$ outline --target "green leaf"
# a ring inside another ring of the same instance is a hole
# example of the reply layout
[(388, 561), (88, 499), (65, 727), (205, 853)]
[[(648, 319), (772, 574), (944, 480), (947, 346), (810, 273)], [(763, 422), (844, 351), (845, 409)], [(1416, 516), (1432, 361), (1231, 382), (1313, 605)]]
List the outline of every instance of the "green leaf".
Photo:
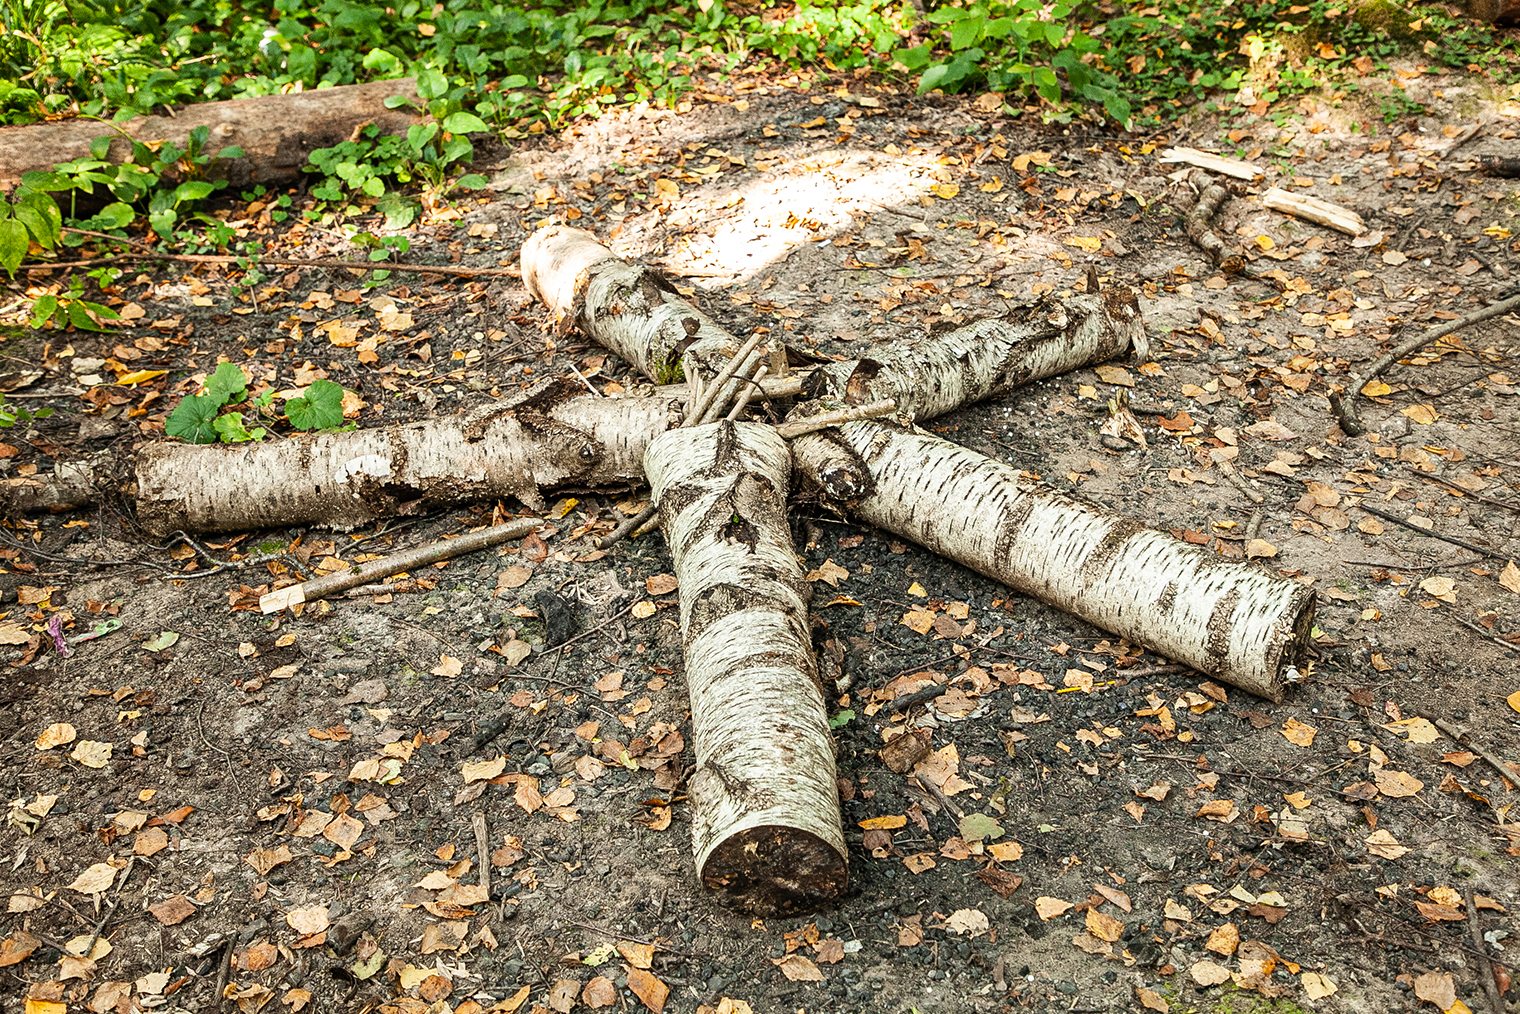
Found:
[(90, 149), (92, 157), (97, 160), (105, 160), (108, 156), (110, 147), (113, 139), (112, 135), (104, 135), (93, 138), (90, 143)]
[(417, 89), (419, 96), (425, 99), (431, 99), (443, 96), (448, 90), (447, 78), (437, 69), (430, 68), (420, 71), (417, 75)]
[(471, 113), (461, 111), (450, 114), (444, 121), (444, 129), (450, 133), (459, 134), (488, 131), (489, 127), (481, 118)]
[(370, 197), (377, 198), (384, 194), (385, 191), (384, 182), (378, 178), (372, 177), (364, 181), (361, 188), (362, 192)]
[(241, 368), (230, 362), (222, 362), (205, 383), (205, 395), (217, 399), (218, 407), (243, 400), (246, 396), (246, 378)]
[(245, 152), (241, 147), (233, 145), (225, 147), (219, 150), (216, 157), (220, 159), (236, 159), (245, 157)]
[(192, 395), (184, 398), (169, 415), (165, 423), (165, 432), (169, 436), (199, 444), (216, 442), (218, 434), (214, 427), (214, 421), (222, 403), (214, 397), (202, 395)]
[(172, 233), (177, 216), (172, 208), (153, 212), (149, 216), (149, 223), (153, 230), (162, 238), (168, 238)]
[(165, 650), (178, 642), (180, 636), (177, 632), (169, 631), (161, 631), (159, 635), (143, 643), (143, 650), (157, 652)]
[(223, 443), (245, 442), (254, 439), (253, 435), (245, 426), (242, 413), (230, 412), (216, 417), (213, 421), (213, 428)]
[(125, 228), (136, 218), (136, 212), (130, 205), (123, 202), (114, 202), (105, 207), (94, 217), (94, 221), (99, 228), (107, 230)]
[(33, 191), (24, 191), (13, 207), (13, 215), (24, 223), (34, 239), (45, 248), (52, 250), (61, 233), (61, 214), (55, 200), (49, 194)]
[(481, 174), (467, 174), (458, 178), (454, 183), (455, 186), (463, 189), (474, 190), (481, 189), (489, 185), (489, 179), (485, 176)]
[(0, 267), (4, 268), (9, 275), (13, 277), (29, 247), (28, 229), (21, 223), (12, 217), (0, 222)]
[(65, 191), (73, 189), (74, 185), (73, 181), (63, 173), (55, 172), (34, 171), (23, 173), (21, 180), (21, 186), (34, 191)]
[(845, 709), (840, 711), (828, 721), (830, 729), (836, 730), (842, 727), (856, 717), (856, 713), (850, 709)]
[(973, 15), (964, 18), (956, 22), (951, 29), (951, 44), (953, 50), (961, 50), (973, 45), (979, 40), (987, 19), (981, 15)]
[(174, 190), (174, 199), (176, 204), (187, 200), (198, 200), (208, 196), (216, 190), (215, 186), (210, 182), (198, 180), (192, 180), (181, 184)]
[(54, 314), (57, 310), (59, 305), (57, 297), (50, 295), (38, 297), (33, 306), (33, 318), (30, 325), (33, 329), (42, 327)]
[(343, 390), (341, 386), (330, 381), (318, 379), (310, 385), (303, 396), (291, 400), (286, 403), (286, 413), (293, 427), (299, 430), (310, 430), (325, 429), (341, 425), (343, 417), (342, 402)]
[(71, 300), (67, 305), (67, 313), (69, 321), (78, 329), (87, 331), (102, 332), (106, 330), (92, 318), (89, 311), (94, 304), (86, 304), (83, 300)]
[(1004, 828), (991, 816), (981, 813), (969, 813), (960, 818), (959, 823), (960, 836), (967, 842), (978, 842), (986, 838), (996, 839), (1004, 834)]

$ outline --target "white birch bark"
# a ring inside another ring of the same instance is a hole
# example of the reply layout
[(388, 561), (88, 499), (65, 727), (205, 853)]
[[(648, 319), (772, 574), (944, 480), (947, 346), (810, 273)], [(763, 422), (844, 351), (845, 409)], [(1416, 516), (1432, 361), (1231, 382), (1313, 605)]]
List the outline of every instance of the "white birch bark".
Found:
[(761, 913), (796, 910), (840, 894), (847, 884), (847, 861), (838, 802), (833, 744), (809, 638), (807, 603), (810, 591), (796, 557), (785, 512), (791, 461), (786, 443), (766, 425), (721, 422), (667, 432), (651, 444), (644, 462), (658, 502), (677, 577), (696, 767), (689, 781), (696, 863), (702, 881), (741, 908)]
[(313, 523), (346, 529), (382, 517), (426, 511), (440, 505), (512, 496), (536, 509), (543, 507), (542, 488), (635, 485), (643, 479), (643, 454), (650, 441), (679, 421), (677, 402), (667, 398), (598, 399), (573, 381), (553, 380), (466, 417), (335, 434), (307, 434), (276, 442), (211, 445), (158, 442), (140, 449), (136, 466), (138, 521), (156, 537), (175, 531), (228, 531)]
[(1089, 275), (1089, 294), (1075, 295), (1058, 303), (1048, 300), (1001, 317), (988, 318), (906, 347), (891, 348), (869, 358), (828, 364), (814, 369), (804, 387), (811, 397), (830, 397), (855, 403), (894, 399), (900, 412), (914, 419), (928, 419), (985, 399), (1006, 394), (1021, 385), (1120, 355), (1132, 347), (1141, 361), (1148, 357), (1148, 341), (1135, 292), (1125, 287), (1096, 292), (1096, 277)]
[(1239, 561), (1230, 561), (1022, 477), (1017, 469), (940, 438), (869, 422), (859, 422), (792, 441), (799, 482), (851, 514), (1149, 649), (1273, 701), (1282, 701), (1284, 669), (1295, 661), (1311, 632), (1315, 600), (1311, 589)]
[(564, 226), (549, 226), (535, 232), (524, 244), (520, 256), (523, 282), (529, 293), (542, 301), (553, 313), (562, 331), (576, 325), (657, 384), (668, 384), (683, 377), (682, 369), (694, 364), (711, 375), (739, 344), (737, 339), (680, 296), (664, 275), (652, 268), (620, 260), (589, 232)]

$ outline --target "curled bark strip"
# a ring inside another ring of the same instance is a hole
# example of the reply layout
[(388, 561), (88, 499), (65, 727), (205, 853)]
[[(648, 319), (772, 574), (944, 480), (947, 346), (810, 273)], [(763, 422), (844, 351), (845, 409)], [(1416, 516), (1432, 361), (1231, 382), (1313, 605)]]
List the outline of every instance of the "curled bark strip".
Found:
[(1237, 255), (1226, 254), (1222, 240), (1210, 228), (1210, 220), (1217, 212), (1220, 206), (1229, 195), (1227, 188), (1219, 184), (1211, 184), (1202, 191), (1193, 207), (1187, 214), (1185, 221), (1186, 232), (1190, 240), (1207, 254), (1215, 264), (1228, 273), (1239, 273), (1243, 268), (1243, 260)]
[(812, 371), (805, 388), (809, 395), (857, 403), (894, 399), (899, 411), (915, 419), (929, 419), (968, 404), (1007, 393), (1021, 385), (1114, 357), (1133, 347), (1138, 359), (1148, 358), (1148, 340), (1134, 290), (1113, 287), (1099, 294), (1090, 280), (1090, 294), (1075, 295), (1059, 302), (1046, 300), (1002, 317), (985, 319), (905, 348), (885, 348), (874, 358), (827, 364)]
[(742, 909), (759, 913), (798, 911), (839, 895), (846, 887), (848, 870), (837, 792), (833, 745), (809, 640), (806, 581), (796, 559), (785, 511), (791, 460), (787, 445), (768, 425), (722, 422), (670, 431), (652, 442), (645, 458), (680, 587), (680, 609), (696, 766), (690, 781), (695, 862), (703, 883)]
[(1360, 235), (1367, 230), (1364, 222), (1356, 212), (1328, 201), (1302, 194), (1297, 194), (1274, 187), (1262, 194), (1262, 202), (1267, 208), (1322, 225), (1353, 236)]
[(1469, 313), (1456, 320), (1446, 322), (1395, 346), (1349, 382), (1344, 393), (1332, 393), (1329, 400), (1331, 409), (1343, 431), (1352, 436), (1359, 436), (1367, 431), (1356, 409), (1356, 398), (1369, 382), (1380, 375), (1395, 362), (1466, 326), (1498, 316), (1520, 307), (1520, 293)]
[(475, 416), (338, 434), (308, 434), (277, 442), (229, 445), (147, 444), (137, 455), (138, 518), (148, 532), (241, 530), (309, 523), (349, 528), (380, 517), (423, 512), (436, 506), (511, 495), (532, 507), (542, 507), (542, 487), (605, 486), (640, 482), (644, 448), (678, 418), (679, 402), (665, 398), (602, 399), (590, 396), (574, 381), (551, 380)]
[(621, 261), (587, 231), (552, 225), (532, 234), (521, 250), (521, 270), (525, 288), (553, 312), (562, 329), (574, 325), (616, 353), (645, 376), (661, 384), (680, 379), (682, 366), (694, 362), (703, 370), (713, 371), (729, 358), (737, 342), (733, 336), (681, 297), (662, 273), (652, 268)]
[(827, 494), (861, 520), (898, 535), (1165, 656), (1276, 702), (1283, 698), (1282, 672), (1305, 646), (1313, 623), (1314, 597), (1312, 590), (1240, 562), (1228, 561), (1026, 479), (1016, 469), (942, 439), (862, 421), (819, 435), (802, 436), (792, 443), (799, 481)]

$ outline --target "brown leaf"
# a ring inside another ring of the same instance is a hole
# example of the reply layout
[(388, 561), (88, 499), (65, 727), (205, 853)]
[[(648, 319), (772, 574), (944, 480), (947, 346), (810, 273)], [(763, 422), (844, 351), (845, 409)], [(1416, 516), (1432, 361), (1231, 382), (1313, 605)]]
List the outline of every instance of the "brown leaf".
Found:
[(271, 942), (261, 942), (248, 946), (236, 954), (236, 967), (242, 971), (254, 972), (264, 970), (274, 965), (278, 960), (280, 955), (278, 948)]
[(257, 849), (245, 856), (244, 860), (262, 876), (266, 875), (277, 866), (292, 861), (293, 857), (288, 847), (282, 844), (273, 849)]
[(345, 850), (350, 849), (360, 838), (364, 829), (364, 823), (349, 816), (345, 813), (337, 817), (324, 828), (322, 836)]
[(580, 991), (580, 983), (573, 979), (559, 979), (548, 994), (547, 1003), (555, 1011), (566, 1014), (574, 1007), (577, 995)]
[(581, 993), (580, 1001), (588, 1007), (595, 1009), (610, 1007), (616, 1002), (616, 989), (614, 983), (605, 976), (596, 976), (587, 983)]
[(1010, 897), (1022, 883), (1021, 877), (988, 866), (977, 871), (975, 876), (1001, 896), (1005, 898)]
[[(629, 989), (643, 1002), (646, 1007), (658, 1014), (662, 1011), (669, 994), (669, 987), (650, 972), (640, 968), (629, 968), (627, 979)], [(787, 957), (807, 961), (798, 955), (791, 955)]]
[(171, 926), (179, 924), (196, 912), (195, 906), (182, 895), (175, 895), (155, 905), (149, 906), (149, 910), (164, 926)]
[(900, 735), (889, 742), (879, 753), (884, 764), (895, 773), (905, 774), (930, 754), (932, 733), (929, 729), (922, 729)]
[(1086, 914), (1085, 922), (1087, 931), (1097, 938), (1110, 943), (1116, 942), (1122, 935), (1124, 928), (1123, 922), (1094, 908), (1089, 908)]
[(1447, 1011), (1456, 1003), (1455, 985), (1450, 971), (1431, 971), (1420, 975), (1414, 980), (1413, 987), (1414, 994), (1418, 999), (1432, 1003), (1440, 1010)]
[(1041, 896), (1034, 901), (1036, 911), (1040, 918), (1047, 921), (1063, 914), (1073, 907), (1072, 903), (1057, 898), (1046, 896)]
[(170, 842), (167, 834), (160, 828), (154, 827), (141, 832), (135, 838), (133, 850), (135, 855), (151, 856), (156, 854), (169, 846)]
[(1137, 987), (1137, 994), (1141, 1003), (1145, 1008), (1165, 1014), (1170, 1010), (1170, 1003), (1159, 994), (1144, 987)]
[(843, 941), (835, 938), (820, 940), (816, 946), (817, 962), (835, 964), (843, 961), (845, 954)]
[(628, 941), (621, 941), (616, 944), (617, 951), (632, 965), (636, 968), (647, 970), (651, 968), (655, 949), (651, 944)]
[(6, 967), (17, 964), (31, 955), (40, 945), (40, 941), (24, 931), (18, 931), (15, 936), (0, 942), (0, 967)]
[(786, 978), (791, 981), (814, 982), (821, 982), (825, 979), (816, 964), (809, 959), (799, 954), (793, 953), (783, 957), (771, 959), (772, 963), (778, 966)]
[(1127, 913), (1132, 912), (1132, 905), (1130, 897), (1125, 893), (1101, 884), (1095, 884), (1093, 889), (1108, 901)]

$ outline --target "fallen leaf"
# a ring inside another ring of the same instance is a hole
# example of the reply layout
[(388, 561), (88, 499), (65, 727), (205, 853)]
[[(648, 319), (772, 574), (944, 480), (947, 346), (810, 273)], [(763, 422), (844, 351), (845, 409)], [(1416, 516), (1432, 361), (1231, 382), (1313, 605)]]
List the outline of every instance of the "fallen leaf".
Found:
[(821, 971), (814, 962), (802, 955), (794, 953), (783, 957), (770, 959), (781, 971), (786, 978), (791, 981), (812, 982), (821, 982), (825, 980)]
[(1118, 941), (1122, 935), (1125, 927), (1123, 922), (1095, 908), (1091, 908), (1086, 912), (1085, 923), (1087, 931), (1097, 938), (1110, 943)]
[(1410, 851), (1407, 847), (1401, 846), (1388, 830), (1377, 830), (1364, 839), (1370, 852), (1386, 859), (1397, 860)]
[(546, 1001), (551, 1008), (561, 1014), (567, 1014), (575, 1006), (577, 995), (580, 990), (580, 983), (573, 979), (560, 979), (554, 985), (547, 996)]
[(36, 741), (36, 747), (40, 750), (48, 750), (73, 742), (76, 737), (76, 729), (68, 723), (56, 723), (46, 728), (38, 737)]
[(582, 1003), (591, 1008), (598, 1009), (612, 1006), (616, 1001), (616, 988), (612, 980), (604, 976), (596, 976), (589, 981), (582, 990), (580, 998)]
[(329, 927), (328, 909), (324, 904), (293, 909), (286, 913), (285, 922), (303, 936), (307, 936), (324, 931)]
[(1318, 729), (1300, 722), (1293, 718), (1289, 718), (1280, 732), (1284, 737), (1294, 744), (1304, 747), (1309, 747), (1312, 743)]
[(1189, 969), (1189, 973), (1196, 983), (1205, 987), (1217, 985), (1229, 980), (1231, 976), (1229, 969), (1209, 960), (1202, 960), (1193, 964)]
[(1439, 413), (1430, 404), (1416, 404), (1407, 408), (1400, 410), (1402, 414), (1417, 423), (1428, 425), (1432, 424), (1440, 419)]
[(165, 926), (172, 926), (181, 923), (196, 911), (195, 906), (182, 895), (175, 895), (155, 905), (149, 906), (148, 910)]
[(463, 666), (462, 660), (445, 654), (441, 654), (439, 664), (429, 671), (433, 674), (447, 678), (457, 677), (461, 674)]
[(889, 815), (869, 818), (858, 822), (858, 826), (865, 830), (890, 830), (904, 827), (907, 822), (907, 817), (900, 815)]
[(461, 771), (465, 784), (487, 780), (497, 777), (505, 770), (506, 760), (505, 755), (488, 760), (467, 762), (463, 765)]
[(1456, 1002), (1455, 988), (1453, 978), (1449, 971), (1428, 971), (1415, 978), (1412, 991), (1418, 999), (1432, 1003), (1443, 1012), (1448, 1011)]
[(1170, 1009), (1170, 1003), (1159, 994), (1145, 987), (1137, 987), (1137, 994), (1142, 1004), (1145, 1008), (1167, 1014)]
[(1311, 971), (1300, 974), (1300, 981), (1309, 1000), (1317, 1000), (1330, 995), (1337, 991), (1337, 985), (1326, 976), (1320, 973)]
[(1385, 795), (1392, 797), (1407, 797), (1417, 794), (1424, 786), (1423, 782), (1406, 772), (1389, 770), (1379, 767), (1374, 771), (1374, 781), (1378, 789)]
[(1501, 586), (1513, 593), (1520, 594), (1520, 569), (1513, 560), (1509, 560), (1501, 572), (1498, 579)]
[(110, 888), (118, 871), (116, 867), (108, 863), (103, 862), (94, 864), (82, 872), (68, 888), (84, 894), (100, 894)]
[(945, 930), (960, 935), (969, 935), (973, 937), (987, 933), (991, 927), (988, 917), (978, 909), (959, 909), (954, 912), (946, 919)]
[(1074, 907), (1071, 903), (1058, 898), (1042, 896), (1035, 900), (1034, 904), (1037, 913), (1041, 919), (1047, 921), (1062, 915)]
[(1232, 923), (1225, 923), (1212, 931), (1205, 945), (1205, 949), (1227, 957), (1233, 954), (1239, 945), (1240, 939), (1238, 928)]
[(1022, 846), (1018, 841), (994, 843), (987, 847), (987, 853), (995, 860), (999, 862), (1015, 861), (1022, 857)]
[(274, 868), (285, 863), (292, 861), (293, 857), (288, 847), (282, 844), (273, 849), (255, 849), (243, 858), (261, 876), (265, 876)]

